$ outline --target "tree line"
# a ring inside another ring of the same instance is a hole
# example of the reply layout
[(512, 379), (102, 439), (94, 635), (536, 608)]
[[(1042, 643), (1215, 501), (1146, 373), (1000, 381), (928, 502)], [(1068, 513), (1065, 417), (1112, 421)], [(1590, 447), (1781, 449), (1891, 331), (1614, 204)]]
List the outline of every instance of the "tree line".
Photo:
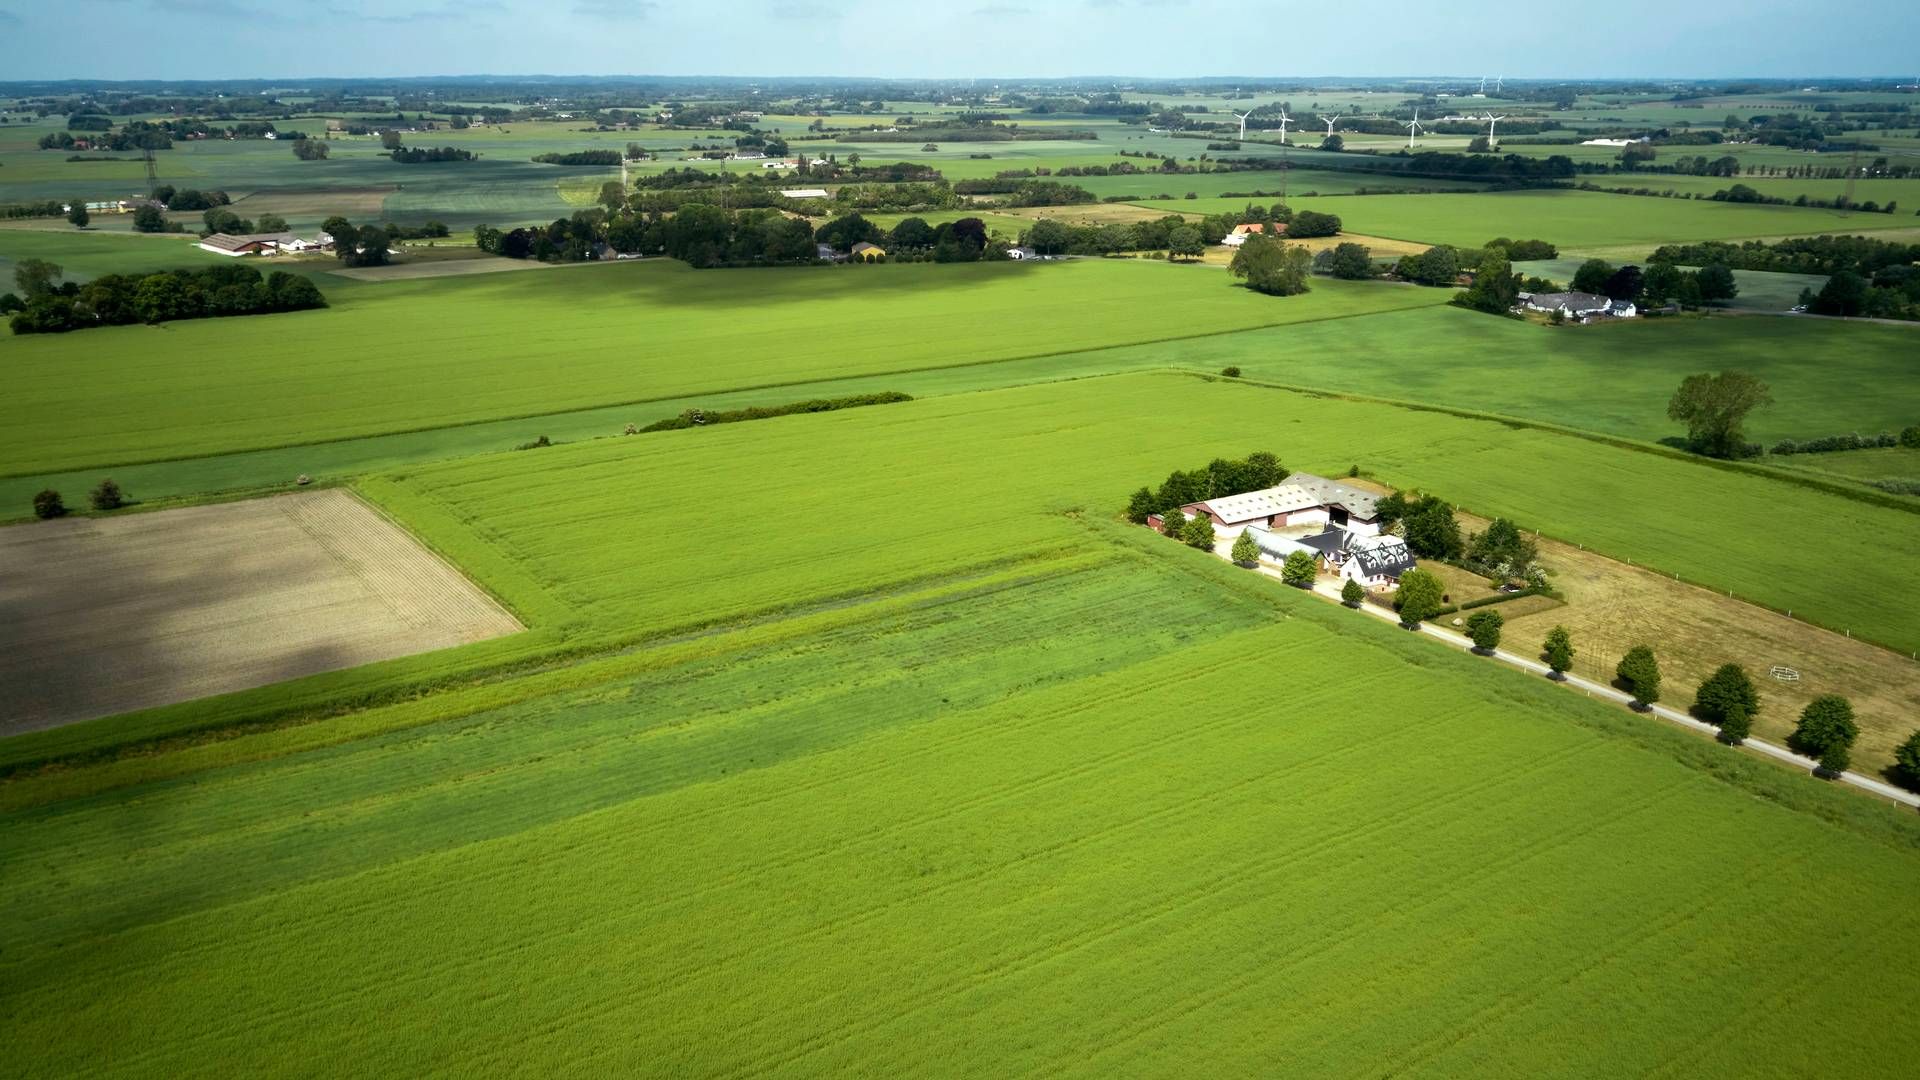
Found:
[(43, 260), (28, 259), (17, 266), (14, 280), (22, 295), (0, 296), (0, 311), (12, 310), (10, 324), (15, 334), (58, 333), (104, 326), (272, 313), (326, 307), (328, 302), (309, 279), (279, 270), (263, 277), (253, 266), (230, 264), (195, 270), (175, 270), (142, 275), (105, 275), (83, 284), (60, 280), (63, 268)]

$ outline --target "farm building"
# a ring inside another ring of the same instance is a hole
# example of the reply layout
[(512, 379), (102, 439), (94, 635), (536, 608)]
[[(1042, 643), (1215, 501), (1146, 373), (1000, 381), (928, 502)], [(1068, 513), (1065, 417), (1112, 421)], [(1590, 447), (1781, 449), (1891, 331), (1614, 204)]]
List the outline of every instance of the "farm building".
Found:
[[(1249, 235), (1266, 233), (1266, 226), (1262, 223), (1245, 223), (1235, 226), (1232, 232), (1221, 241), (1224, 246), (1237, 247), (1243, 245)], [(1276, 236), (1283, 235), (1287, 229), (1285, 224), (1274, 224), (1272, 235)]]
[(786, 198), (799, 199), (814, 199), (827, 198), (829, 194), (825, 189), (815, 188), (805, 189), (780, 189), (779, 194)]
[(1582, 319), (1593, 317), (1634, 317), (1638, 310), (1630, 301), (1614, 301), (1607, 297), (1595, 294), (1568, 292), (1544, 294), (1521, 293), (1519, 297), (1521, 308), (1546, 314), (1558, 310), (1567, 318)]
[[(197, 246), (203, 250), (232, 257), (275, 254), (285, 246), (303, 242), (290, 233), (254, 234), (235, 235), (222, 233), (213, 233), (199, 241)], [(298, 250), (287, 246), (285, 250)]]
[(874, 243), (862, 241), (853, 245), (850, 252), (853, 258), (865, 261), (872, 261), (886, 258), (886, 251)]
[(1036, 253), (1033, 248), (1017, 245), (1007, 249), (1007, 257), (1012, 260), (1021, 261), (1034, 258)]
[(1187, 504), (1182, 509), (1191, 515), (1205, 513), (1212, 517), (1216, 528), (1233, 535), (1250, 526), (1268, 530), (1317, 524), (1336, 527), (1362, 535), (1377, 535), (1377, 496), (1363, 489), (1310, 474), (1294, 473), (1281, 485), (1258, 491)]
[(1399, 578), (1416, 565), (1404, 540), (1394, 535), (1360, 535), (1329, 524), (1321, 533), (1289, 536), (1254, 527), (1246, 529), (1264, 555), (1279, 562), (1296, 551), (1306, 551), (1324, 570), (1372, 589), (1397, 589)]

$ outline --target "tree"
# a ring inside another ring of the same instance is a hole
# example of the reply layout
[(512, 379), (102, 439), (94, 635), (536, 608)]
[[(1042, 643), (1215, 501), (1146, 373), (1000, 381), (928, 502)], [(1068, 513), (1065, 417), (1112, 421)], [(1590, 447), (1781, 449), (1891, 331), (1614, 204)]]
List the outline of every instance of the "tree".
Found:
[(292, 152), (298, 160), (307, 161), (326, 160), (331, 152), (327, 142), (309, 139), (297, 139), (292, 144)]
[(1711, 303), (1731, 300), (1738, 295), (1739, 290), (1731, 269), (1725, 263), (1713, 263), (1701, 268), (1694, 276), (1699, 289), (1700, 297), (1703, 301)]
[(1850, 765), (1850, 749), (1848, 745), (1836, 742), (1828, 746), (1819, 756), (1820, 771), (1831, 777), (1837, 777), (1846, 772)]
[(1804, 755), (1821, 758), (1834, 746), (1849, 749), (1858, 736), (1858, 728), (1850, 702), (1844, 696), (1828, 694), (1816, 698), (1805, 707), (1788, 742), (1793, 749)]
[(1412, 554), (1420, 557), (1442, 559), (1456, 558), (1464, 551), (1458, 525), (1450, 505), (1435, 496), (1424, 495), (1407, 512), (1403, 520), (1402, 534)]
[(1760, 705), (1756, 687), (1742, 666), (1730, 663), (1720, 667), (1702, 683), (1696, 692), (1694, 712), (1699, 719), (1715, 725), (1723, 724), (1728, 716), (1737, 713), (1749, 719)]
[(1325, 136), (1319, 146), (1320, 150), (1328, 152), (1340, 152), (1344, 150), (1344, 138), (1337, 133)]
[(1214, 526), (1211, 516), (1203, 512), (1187, 520), (1181, 531), (1181, 538), (1184, 543), (1198, 549), (1211, 550), (1216, 542)]
[(616, 212), (625, 206), (627, 195), (626, 189), (619, 181), (609, 180), (602, 184), (601, 188), (596, 201), (610, 212)]
[(1911, 789), (1920, 790), (1920, 729), (1919, 728), (1894, 750), (1894, 754), (1899, 781)]
[(1027, 242), (1037, 253), (1045, 255), (1059, 254), (1065, 251), (1072, 239), (1072, 234), (1066, 225), (1052, 219), (1043, 218), (1036, 221), (1028, 231)]
[(63, 267), (45, 260), (29, 257), (18, 262), (15, 267), (14, 281), (21, 295), (29, 302), (54, 294), (55, 283), (63, 274)]
[(380, 132), (380, 138), (383, 148), (390, 151), (400, 149), (403, 144), (401, 132), (391, 129), (385, 129)]
[(1870, 288), (1866, 278), (1850, 270), (1841, 270), (1831, 276), (1809, 305), (1809, 310), (1816, 314), (1835, 316), (1857, 316), (1862, 312), (1868, 299)]
[(255, 226), (260, 233), (276, 233), (288, 231), (288, 224), (284, 217), (274, 214), (263, 214), (258, 220)]
[(1739, 746), (1749, 735), (1751, 730), (1751, 714), (1736, 704), (1726, 712), (1719, 725), (1719, 739), (1729, 745)]
[(1506, 314), (1518, 303), (1519, 279), (1511, 270), (1511, 264), (1504, 252), (1494, 249), (1485, 255), (1471, 285), (1456, 297), (1457, 305), (1492, 314)]
[(1284, 583), (1300, 588), (1310, 588), (1317, 575), (1317, 566), (1314, 557), (1306, 551), (1297, 550), (1288, 554), (1282, 565), (1282, 579)]
[(1260, 234), (1250, 234), (1233, 258), (1228, 269), (1233, 276), (1245, 279), (1249, 288), (1267, 295), (1284, 296), (1296, 295), (1307, 291), (1312, 258), (1304, 248), (1274, 240)]
[(1456, 283), (1460, 273), (1459, 253), (1452, 247), (1445, 245), (1437, 245), (1422, 253), (1403, 256), (1397, 263), (1396, 271), (1403, 279), (1418, 284), (1430, 286), (1450, 286)]
[(1493, 146), (1488, 136), (1480, 135), (1472, 137), (1466, 152), (1472, 154), (1483, 154), (1492, 152)]
[(1161, 511), (1162, 521), (1162, 531), (1164, 535), (1177, 540), (1183, 539), (1184, 529), (1187, 523), (1187, 519), (1183, 511), (1175, 507)]
[(883, 237), (881, 230), (858, 213), (854, 212), (831, 220), (817, 230), (815, 237), (816, 243), (828, 245), (838, 251), (848, 251), (859, 242), (878, 243)]
[[(917, 217), (909, 217), (899, 222), (890, 233), (890, 239), (893, 247), (907, 249), (919, 249), (931, 247), (935, 242), (933, 229), (924, 219)], [(1036, 228), (1042, 223), (1036, 221)]]
[(1616, 667), (1616, 676), (1640, 706), (1650, 706), (1659, 700), (1661, 676), (1655, 656), (1651, 648), (1645, 645), (1638, 645), (1630, 649)]
[(1570, 285), (1570, 291), (1595, 294), (1604, 294), (1609, 280), (1614, 275), (1614, 268), (1604, 260), (1595, 258), (1585, 261), (1575, 274)]
[(1509, 577), (1525, 577), (1537, 556), (1537, 544), (1526, 536), (1508, 519), (1496, 518), (1483, 533), (1474, 534), (1466, 548), (1467, 559)]
[(1287, 225), (1286, 234), (1289, 238), (1302, 239), (1335, 236), (1341, 232), (1343, 222), (1338, 216), (1312, 211), (1299, 211), (1293, 215)]
[(1133, 493), (1130, 499), (1126, 514), (1128, 520), (1136, 525), (1145, 524), (1149, 516), (1156, 512), (1156, 504), (1151, 491), (1143, 486)]
[(1406, 572), (1400, 579), (1397, 594), (1397, 598), (1402, 624), (1410, 628), (1416, 627), (1422, 622), (1431, 618), (1439, 612), (1444, 594), (1443, 584), (1437, 576), (1427, 571), (1417, 569)]
[(132, 220), (132, 226), (135, 232), (154, 233), (167, 231), (168, 223), (160, 208), (150, 205), (142, 205), (135, 210)]
[(90, 493), (90, 502), (94, 509), (103, 511), (117, 509), (126, 504), (125, 492), (110, 478), (105, 478)]
[(1670, 400), (1667, 412), (1668, 418), (1687, 424), (1691, 449), (1708, 456), (1730, 458), (1737, 456), (1744, 447), (1743, 423), (1752, 409), (1773, 403), (1767, 383), (1745, 372), (1727, 371), (1716, 375), (1696, 374), (1687, 377)]
[(1233, 543), (1230, 554), (1233, 562), (1246, 567), (1256, 566), (1259, 560), (1260, 550), (1249, 530), (1243, 530)]
[(1169, 259), (1190, 258), (1198, 258), (1204, 256), (1205, 250), (1200, 233), (1192, 227), (1183, 225), (1170, 231), (1168, 241)]
[(51, 489), (43, 489), (33, 497), (33, 507), (36, 517), (43, 520), (51, 519), (66, 514), (66, 508), (59, 492)]
[(1610, 299), (1618, 301), (1633, 301), (1640, 293), (1643, 281), (1643, 274), (1638, 266), (1627, 265), (1619, 268), (1609, 276), (1600, 291)]
[(1334, 278), (1346, 280), (1364, 280), (1372, 278), (1375, 272), (1369, 249), (1357, 243), (1343, 242), (1332, 249), (1327, 269)]
[(1485, 607), (1470, 614), (1466, 621), (1466, 630), (1476, 649), (1484, 654), (1491, 654), (1497, 647), (1500, 641), (1504, 618), (1500, 612)]
[(87, 227), (90, 221), (90, 215), (84, 200), (76, 198), (70, 201), (67, 219), (74, 227), (83, 229)]
[(1649, 266), (1643, 278), (1642, 294), (1648, 307), (1663, 307), (1677, 296), (1680, 290), (1683, 273), (1671, 263), (1657, 262)]
[(1356, 580), (1348, 579), (1342, 587), (1341, 597), (1346, 606), (1357, 608), (1365, 599), (1365, 590)]
[(1571, 666), (1575, 651), (1570, 639), (1570, 635), (1564, 626), (1556, 625), (1548, 634), (1544, 643), (1544, 653), (1552, 675), (1556, 679), (1562, 679)]

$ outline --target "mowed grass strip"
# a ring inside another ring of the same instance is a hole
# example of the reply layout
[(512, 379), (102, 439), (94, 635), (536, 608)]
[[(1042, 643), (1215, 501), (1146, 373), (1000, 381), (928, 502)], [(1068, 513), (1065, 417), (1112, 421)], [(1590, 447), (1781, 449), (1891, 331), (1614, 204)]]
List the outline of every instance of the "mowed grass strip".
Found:
[[(1224, 1072), (1536, 1076), (1595, 1060), (1626, 1073), (1896, 1072), (1920, 1047), (1903, 1011), (1920, 975), (1885, 958), (1920, 941), (1920, 855), (1690, 769), (1666, 750), (1683, 736), (1299, 597), (1170, 548), (1023, 592), (732, 665), (719, 664), (366, 743), (17, 815), (5, 821), (12, 866), (0, 998), (22, 1075), (171, 1074), (214, 1056), (240, 1070), (650, 1072), (711, 1076), (1178, 1072), (1200, 1062)], [(1827, 1019), (1818, 1045), (1774, 1015), (1782, 998)]]
[(0, 468), (12, 475), (233, 452), (428, 428), (688, 394), (987, 361), (1441, 303), (1443, 294), (1367, 284), (1326, 283), (1306, 297), (1280, 301), (1236, 287), (1222, 274), (1128, 260), (1046, 264), (914, 265), (702, 272), (660, 261), (563, 273), (491, 275), (341, 288), (331, 310), (18, 338), (8, 343), (9, 390), (19, 419), (0, 434)]
[[(1288, 200), (1291, 208), (1339, 215), (1347, 231), (1421, 243), (1477, 247), (1499, 236), (1544, 239), (1566, 250), (1643, 243), (1649, 252), (1658, 244), (1762, 237), (1864, 232), (1908, 226), (1910, 220), (1900, 215), (1866, 215), (1788, 206), (1741, 204), (1620, 195), (1564, 189), (1535, 189), (1499, 192), (1300, 198)], [(1249, 203), (1271, 203), (1270, 199), (1141, 200), (1138, 205), (1179, 213), (1203, 214), (1238, 211)]]
[[(420, 531), (462, 566), (504, 561), (544, 587), (599, 635), (726, 617), (902, 580), (933, 566), (962, 566), (1073, 545), (1076, 529), (1061, 512), (1115, 515), (1133, 488), (1218, 457), (1271, 448), (1292, 468), (1334, 475), (1356, 464), (1396, 485), (1425, 488), (1477, 511), (1749, 598), (1906, 651), (1920, 645), (1920, 617), (1879, 579), (1884, 551), (1920, 549), (1920, 517), (1769, 479), (1516, 425), (1171, 374), (1135, 374), (918, 401), (894, 406), (616, 440), (428, 466), (366, 489), (403, 519), (443, 522)], [(1834, 520), (1851, 526), (1821, 531), (1826, 557), (1810, 572), (1794, 531)]]

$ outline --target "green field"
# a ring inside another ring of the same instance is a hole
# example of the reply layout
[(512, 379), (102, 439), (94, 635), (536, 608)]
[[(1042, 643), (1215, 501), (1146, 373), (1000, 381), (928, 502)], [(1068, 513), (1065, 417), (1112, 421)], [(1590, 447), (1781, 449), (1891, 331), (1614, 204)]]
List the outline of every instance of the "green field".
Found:
[[(1097, 261), (1059, 264), (912, 265), (705, 273), (664, 262), (597, 265), (550, 272), (387, 283), (342, 293), (329, 311), (107, 329), (9, 341), (9, 376), (22, 419), (0, 436), (0, 459), (13, 475), (299, 444), (717, 391), (984, 361), (1440, 303), (1444, 294), (1380, 286), (1327, 283), (1299, 302), (1279, 303), (1238, 288), (1209, 268)], [(1057, 303), (1034, 303), (1041, 286)]]
[[(861, 1075), (1178, 1071), (1201, 1054), (1233, 1071), (1346, 1072), (1357, 1059), (1413, 1074), (1538, 1075), (1598, 1056), (1629, 1072), (1896, 1071), (1920, 1046), (1902, 1011), (1920, 982), (1885, 953), (1920, 935), (1920, 859), (1911, 822), (1723, 750), (1307, 598), (1142, 533), (1045, 514), (1025, 495), (988, 543), (964, 520), (840, 552), (885, 579), (897, 547), (951, 568), (949, 532), (1003, 557), (976, 578), (884, 588), (869, 604), (610, 658), (557, 683), (542, 676), (448, 693), (316, 725), (18, 781), (2, 789), (7, 864), (0, 992), (21, 1075), (175, 1074), (215, 1055), (238, 1071), (575, 1071)], [(861, 444), (937, 437), (943, 418), (870, 412), (663, 437), (619, 475), (669, 477), (678, 465), (728, 473), (742, 443), (798, 474), (790, 447), (828, 453), (853, 433), (811, 430), (855, 418)], [(606, 502), (549, 502), (542, 538), (509, 524), (500, 545), (559, 559), (576, 539), (657, 535), (596, 522)], [(1261, 390), (1151, 381), (1134, 392), (1143, 408), (1266, 398)], [(613, 467), (613, 448), (518, 457), (522, 480)], [(1827, 1018), (1817, 1046), (1773, 1015), (1787, 997)], [(407, 481), (473, 508), (469, 469)], [(1011, 553), (1066, 540), (1077, 553), (1012, 562)], [(1630, 995), (1631, 1026), (1590, 1022)], [(863, 506), (875, 484), (855, 475), (842, 514)], [(1066, 502), (1072, 476), (1024, 483)], [(118, 786), (183, 759), (195, 772)], [(999, 433), (1011, 406), (974, 405)], [(1366, 671), (1365, 695), (1331, 672)], [(604, 571), (568, 563), (578, 584)], [(678, 537), (658, 555), (685, 562)]]
[[(1340, 215), (1345, 231), (1417, 242), (1477, 246), (1496, 236), (1544, 239), (1567, 251), (1635, 243), (1650, 248), (1666, 243), (1847, 232), (1910, 227), (1910, 221), (1898, 215), (1864, 215), (1802, 208), (1663, 199), (1556, 189), (1482, 193), (1305, 198), (1288, 200), (1295, 210), (1311, 210)], [(1137, 205), (1183, 213), (1216, 213), (1240, 210), (1248, 200), (1214, 199), (1146, 200)]]

